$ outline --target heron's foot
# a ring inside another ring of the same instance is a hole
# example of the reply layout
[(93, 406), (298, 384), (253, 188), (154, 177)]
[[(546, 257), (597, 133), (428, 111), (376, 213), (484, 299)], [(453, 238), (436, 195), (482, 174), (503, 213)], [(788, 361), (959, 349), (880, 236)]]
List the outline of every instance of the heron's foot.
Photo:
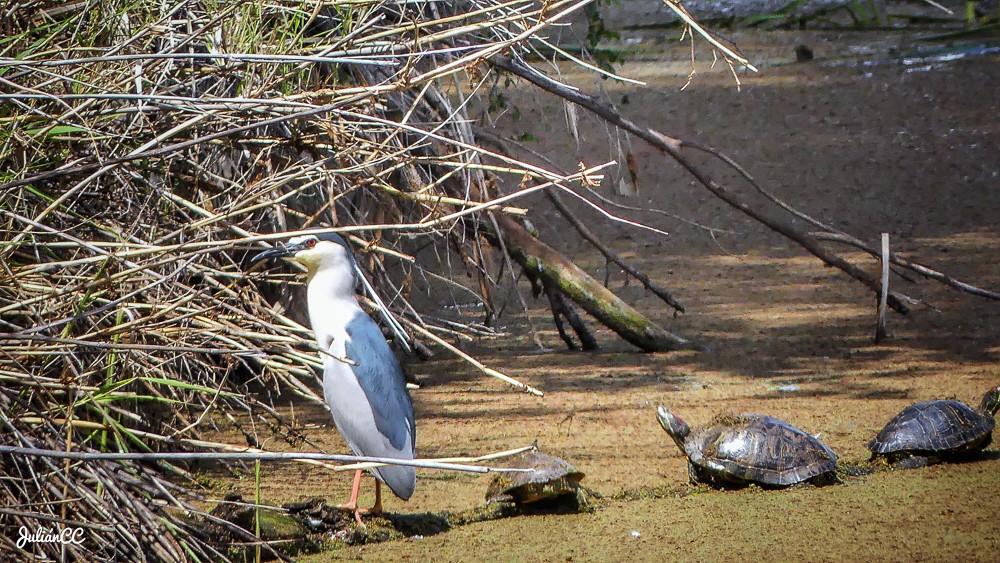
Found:
[[(372, 511), (358, 507), (356, 502), (335, 505), (335, 509), (352, 512), (358, 525), (363, 528), (367, 528), (366, 527), (362, 520), (362, 514), (372, 514)], [(379, 511), (378, 515), (380, 515)]]

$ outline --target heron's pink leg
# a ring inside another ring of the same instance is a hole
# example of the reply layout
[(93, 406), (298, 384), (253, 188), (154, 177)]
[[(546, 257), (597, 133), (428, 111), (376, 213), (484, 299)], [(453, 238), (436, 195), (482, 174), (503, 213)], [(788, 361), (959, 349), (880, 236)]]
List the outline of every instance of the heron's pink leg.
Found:
[(364, 527), (361, 517), (361, 510), (359, 510), (357, 502), (362, 474), (362, 470), (357, 470), (355, 474), (350, 500), (347, 504), (343, 504), (337, 505), (337, 508), (352, 511), (359, 526)]
[(380, 516), (382, 515), (381, 488), (381, 481), (376, 478), (376, 499), (373, 507), (369, 510), (369, 514)]

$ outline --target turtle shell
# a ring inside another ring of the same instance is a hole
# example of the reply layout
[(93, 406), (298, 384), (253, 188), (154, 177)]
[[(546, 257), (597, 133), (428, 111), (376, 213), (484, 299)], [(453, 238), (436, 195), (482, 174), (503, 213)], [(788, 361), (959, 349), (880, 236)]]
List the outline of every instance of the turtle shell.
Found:
[(693, 430), (684, 443), (689, 462), (692, 480), (717, 485), (745, 485), (751, 483), (780, 487), (828, 476), (834, 481), (837, 457), (834, 452), (815, 437), (779, 419), (759, 414), (718, 416), (709, 427)]
[(995, 423), (993, 418), (960, 402), (952, 400), (935, 400), (916, 403), (905, 408), (887, 423), (885, 427), (866, 445), (875, 455), (884, 455), (922, 452), (940, 454), (956, 453), (981, 449), (990, 444)]
[(486, 500), (491, 501), (511, 499), (520, 505), (569, 494), (576, 494), (584, 474), (567, 462), (557, 457), (534, 451), (529, 451), (511, 458), (503, 465), (515, 469), (534, 469), (534, 472), (497, 473), (491, 481), (486, 494)]

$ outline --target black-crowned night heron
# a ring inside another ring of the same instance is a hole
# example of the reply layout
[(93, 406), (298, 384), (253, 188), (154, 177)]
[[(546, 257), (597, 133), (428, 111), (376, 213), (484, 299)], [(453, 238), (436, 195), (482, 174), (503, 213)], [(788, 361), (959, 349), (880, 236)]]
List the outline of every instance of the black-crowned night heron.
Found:
[[(401, 368), (378, 326), (360, 307), (355, 294), (356, 282), (361, 276), (352, 253), (343, 238), (335, 234), (308, 234), (290, 239), (285, 245), (254, 255), (251, 263), (273, 258), (286, 257), (304, 265), (308, 271), (307, 296), (309, 317), (323, 361), (323, 385), (325, 399), (332, 413), (335, 426), (356, 455), (413, 460), (415, 447), (415, 428), (414, 413)], [(376, 501), (369, 513), (381, 514), (381, 483), (385, 483), (399, 499), (408, 500), (415, 489), (415, 468), (406, 466), (384, 466), (372, 470), (376, 480)], [(339, 507), (352, 511), (358, 523), (362, 524), (357, 501), (361, 476), (361, 470), (356, 472), (349, 503)]]

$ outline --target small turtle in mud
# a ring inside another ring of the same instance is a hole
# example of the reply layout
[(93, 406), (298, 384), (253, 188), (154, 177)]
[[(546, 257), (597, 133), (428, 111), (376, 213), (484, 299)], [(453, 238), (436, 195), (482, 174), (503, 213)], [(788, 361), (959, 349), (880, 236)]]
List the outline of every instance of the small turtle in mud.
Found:
[(866, 446), (872, 453), (872, 460), (883, 455), (891, 464), (901, 468), (915, 468), (949, 459), (958, 459), (975, 454), (990, 444), (995, 423), (994, 416), (1000, 408), (1000, 385), (986, 392), (977, 410), (956, 400), (938, 400), (919, 402), (905, 408), (887, 423), (885, 427)]
[(837, 458), (833, 451), (815, 437), (776, 418), (758, 414), (725, 415), (716, 417), (708, 427), (692, 430), (681, 418), (661, 406), (657, 410), (657, 417), (661, 426), (673, 439), (689, 460), (689, 476), (692, 483), (705, 483), (715, 487), (743, 487), (752, 483), (769, 488), (781, 488), (805, 481), (820, 486), (838, 482), (835, 470)]
[(504, 465), (513, 469), (534, 469), (534, 472), (497, 473), (491, 481), (486, 494), (486, 501), (491, 502), (512, 502), (519, 506), (531, 505), (545, 501), (576, 501), (578, 511), (587, 508), (586, 492), (580, 484), (585, 474), (562, 459), (535, 451), (529, 451), (511, 458)]

